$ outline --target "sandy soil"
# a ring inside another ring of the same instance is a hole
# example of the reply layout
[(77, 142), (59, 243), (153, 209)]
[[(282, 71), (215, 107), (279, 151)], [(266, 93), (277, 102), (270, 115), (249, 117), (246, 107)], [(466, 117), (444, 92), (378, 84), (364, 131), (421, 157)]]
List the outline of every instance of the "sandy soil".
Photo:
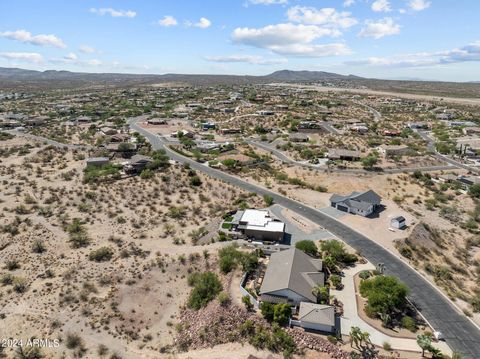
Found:
[[(47, 148), (41, 145), (19, 154), (17, 150), (0, 162), (0, 180), (7, 186), (0, 193), (2, 209), (0, 217), (0, 278), (10, 275), (26, 284), (26, 292), (16, 292), (10, 284), (0, 286), (0, 312), (5, 315), (0, 328), (0, 337), (27, 338), (33, 336), (52, 339), (65, 337), (71, 333), (79, 335), (87, 352), (85, 358), (95, 358), (98, 345), (102, 344), (125, 358), (158, 358), (160, 348), (172, 343), (175, 323), (180, 307), (185, 301), (190, 290), (186, 278), (191, 271), (204, 270), (215, 262), (215, 254), (221, 243), (202, 242), (202, 237), (195, 246), (192, 242), (193, 231), (203, 227), (216, 233), (218, 226), (211, 226), (212, 221), (228, 210), (241, 191), (198, 174), (203, 182), (200, 188), (189, 186), (188, 172), (180, 167), (173, 167), (146, 180), (135, 177), (108, 183), (98, 183), (92, 186), (82, 183), (84, 159), (73, 152)], [(86, 247), (72, 248), (67, 228), (75, 218), (79, 218), (90, 242)], [(111, 260), (102, 262), (89, 261), (89, 253), (101, 247), (111, 248), (113, 255)], [(74, 353), (63, 344), (57, 349), (45, 349), (44, 353), (53, 358), (68, 357)], [(28, 143), (24, 138), (0, 142), (0, 148), (19, 148)], [(36, 241), (40, 241), (46, 250), (42, 254), (31, 250)], [(181, 218), (173, 219), (169, 211), (173, 207), (182, 209)], [(7, 263), (16, 263), (17, 268), (7, 269)], [(7, 228), (18, 228), (18, 233), (6, 232)], [(251, 198), (252, 207), (262, 199)], [(210, 254), (208, 261), (204, 257), (204, 250)], [(204, 237), (215, 238), (210, 232)]]

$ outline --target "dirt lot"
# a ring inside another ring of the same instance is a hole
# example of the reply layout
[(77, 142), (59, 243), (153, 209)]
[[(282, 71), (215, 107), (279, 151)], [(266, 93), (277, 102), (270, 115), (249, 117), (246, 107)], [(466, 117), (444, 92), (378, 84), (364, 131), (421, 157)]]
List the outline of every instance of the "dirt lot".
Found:
[[(71, 334), (79, 335), (82, 345), (71, 351), (62, 343), (59, 349), (44, 349), (44, 353), (53, 358), (68, 357), (83, 346), (88, 357), (95, 358), (98, 344), (106, 345), (110, 353), (115, 352), (126, 358), (157, 358), (160, 348), (171, 343), (177, 315), (189, 292), (186, 277), (192, 271), (203, 270), (215, 260), (215, 254), (221, 243), (193, 244), (194, 230), (204, 227), (215, 232), (217, 227), (208, 225), (228, 209), (241, 192), (224, 184), (220, 186), (215, 180), (207, 179), (199, 174), (203, 184), (199, 187), (190, 186), (188, 171), (179, 167), (173, 167), (148, 179), (134, 177), (112, 182), (89, 185), (82, 182), (85, 154), (32, 144), (33, 148), (25, 147), (30, 142), (18, 138), (0, 142), (1, 149), (9, 149), (10, 154), (3, 157), (0, 166), (0, 180), (5, 186), (0, 195), (2, 210), (0, 217), (0, 274), (3, 284), (0, 288), (0, 312), (5, 316), (0, 327), (0, 337), (28, 338), (32, 336), (64, 339)], [(73, 245), (71, 227), (75, 218), (79, 219), (81, 231), (89, 241), (77, 248)], [(111, 256), (102, 262), (89, 259), (93, 251), (105, 247), (111, 251)], [(211, 254), (210, 259), (205, 259), (204, 251)]]

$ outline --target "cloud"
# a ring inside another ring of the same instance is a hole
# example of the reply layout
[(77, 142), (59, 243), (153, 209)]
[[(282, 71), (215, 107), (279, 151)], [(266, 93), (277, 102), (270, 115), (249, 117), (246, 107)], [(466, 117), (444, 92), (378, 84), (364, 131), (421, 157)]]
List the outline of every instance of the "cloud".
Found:
[(345, 0), (343, 4), (343, 7), (348, 7), (352, 6), (355, 2), (355, 0)]
[(94, 48), (86, 45), (83, 45), (79, 47), (79, 51), (86, 54), (91, 54), (96, 52), (98, 51)]
[(430, 7), (431, 3), (430, 1), (422, 0), (411, 0), (410, 2), (409, 0), (408, 6), (414, 11), (421, 11), (426, 9)]
[(211, 21), (204, 17), (202, 17), (198, 22), (194, 23), (188, 20), (184, 21), (184, 25), (188, 27), (196, 27), (204, 29), (210, 27), (212, 23), (211, 22)]
[(347, 28), (359, 23), (356, 19), (352, 17), (350, 12), (339, 12), (332, 8), (325, 8), (317, 9), (313, 7), (307, 7), (295, 6), (287, 10), (287, 16), (290, 21), (306, 24), (323, 25), (321, 26), (336, 28)]
[(388, 67), (419, 67), (445, 65), (447, 64), (467, 62), (480, 62), (480, 40), (479, 40), (465, 46), (451, 50), (438, 52), (426, 53), (428, 52), (399, 55), (392, 57), (370, 57), (366, 59), (346, 62), (347, 65), (362, 65)]
[(378, 12), (387, 12), (391, 11), (391, 9), (390, 4), (388, 0), (376, 0), (372, 3), (371, 7), (373, 11)]
[(80, 67), (88, 67), (95, 66), (95, 67), (99, 66), (103, 64), (103, 62), (97, 59), (85, 60), (79, 59), (77, 55), (74, 53), (68, 53), (68, 54), (60, 58), (51, 58), (50, 57), (49, 62), (55, 64), (65, 64), (72, 65)]
[(359, 36), (364, 37), (372, 37), (375, 39), (379, 39), (386, 36), (394, 35), (400, 33), (400, 25), (396, 24), (392, 18), (388, 17), (377, 21), (370, 20), (366, 20), (364, 26), (359, 33)]
[(78, 59), (77, 55), (75, 53), (71, 52), (64, 56), (64, 59), (68, 60), (72, 60), (73, 61)]
[(351, 52), (346, 45), (341, 43), (325, 44), (312, 44), (313, 41), (324, 36), (336, 36), (340, 34), (339, 30), (312, 25), (285, 23), (283, 24), (269, 25), (262, 28), (236, 28), (232, 34), (232, 40), (236, 43), (247, 45), (259, 48), (267, 49), (277, 54), (286, 55), (310, 57), (316, 57), (351, 54)]
[(480, 39), (474, 42), (460, 48), (455, 49), (448, 51), (435, 53), (440, 57), (440, 62), (444, 64), (446, 63), (465, 62), (476, 61), (480, 61)]
[(9, 60), (15, 60), (33, 63), (39, 63), (43, 62), (43, 57), (42, 55), (38, 53), (22, 52), (0, 52), (0, 58), (3, 58)]
[(113, 17), (122, 17), (133, 18), (138, 14), (134, 11), (130, 10), (116, 10), (112, 8), (90, 8), (89, 12), (97, 14), (102, 16), (107, 14)]
[(218, 56), (208, 56), (204, 57), (207, 61), (223, 63), (247, 63), (257, 65), (273, 65), (287, 63), (289, 60), (282, 58), (266, 59), (260, 56), (251, 55), (233, 54), (234, 55)]
[(194, 27), (202, 28), (203, 29), (207, 28), (211, 26), (211, 21), (204, 17), (201, 17), (198, 23), (193, 24)]
[(0, 36), (5, 38), (35, 45), (40, 46), (51, 46), (59, 48), (65, 48), (66, 44), (60, 39), (56, 36), (52, 34), (47, 35), (47, 34), (32, 35), (31, 33), (25, 30), (17, 30), (15, 31), (10, 31), (0, 32)]
[(249, 3), (256, 5), (260, 4), (263, 5), (283, 4), (288, 4), (288, 0), (248, 0)]
[(176, 26), (178, 23), (176, 19), (172, 16), (168, 15), (164, 16), (163, 19), (159, 20), (158, 19), (158, 24), (161, 26), (167, 27)]

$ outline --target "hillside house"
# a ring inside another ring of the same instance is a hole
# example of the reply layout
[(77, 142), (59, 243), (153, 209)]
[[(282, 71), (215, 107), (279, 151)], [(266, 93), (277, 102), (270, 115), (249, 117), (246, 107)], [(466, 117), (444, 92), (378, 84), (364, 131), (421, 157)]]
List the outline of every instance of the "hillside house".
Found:
[(370, 215), (376, 211), (379, 207), (381, 202), (381, 197), (372, 190), (369, 190), (364, 192), (353, 192), (349, 195), (345, 196), (334, 194), (330, 197), (331, 206), (341, 211), (354, 214), (357, 214), (365, 217)]
[(280, 252), (272, 253), (264, 276), (260, 290), (260, 300), (273, 303), (287, 303), (297, 307), (302, 302), (309, 302), (316, 303), (317, 299), (311, 290), (318, 285), (323, 286), (325, 283), (325, 277), (322, 271), (322, 261), (311, 257), (302, 251), (295, 248), (291, 248)]
[(285, 231), (285, 223), (284, 223), (277, 219), (272, 217), (268, 210), (247, 209), (243, 211), (237, 211), (231, 223), (232, 223), (234, 229), (243, 233), (248, 237), (252, 237), (256, 240), (263, 241), (280, 241), (283, 239)]
[(377, 147), (378, 153), (385, 157), (390, 157), (403, 156), (408, 154), (413, 151), (407, 146), (405, 145), (385, 145), (385, 144)]
[(354, 161), (358, 160), (362, 157), (360, 151), (347, 150), (343, 149), (329, 149), (328, 154), (328, 159), (333, 160), (337, 160)]

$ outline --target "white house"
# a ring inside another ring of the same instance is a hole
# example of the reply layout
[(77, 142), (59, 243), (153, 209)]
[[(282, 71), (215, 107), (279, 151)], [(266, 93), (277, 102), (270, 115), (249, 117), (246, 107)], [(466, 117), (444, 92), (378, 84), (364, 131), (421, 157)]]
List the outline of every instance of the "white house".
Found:
[(381, 197), (372, 190), (369, 190), (361, 193), (357, 192), (353, 192), (349, 195), (345, 196), (334, 194), (330, 197), (331, 206), (341, 211), (349, 213), (356, 214), (366, 217), (375, 212), (380, 205), (381, 201)]
[(247, 209), (244, 211), (237, 211), (232, 222), (236, 229), (242, 231), (246, 236), (250, 236), (261, 241), (280, 241), (283, 239), (285, 230), (285, 223), (271, 216), (268, 210)]

